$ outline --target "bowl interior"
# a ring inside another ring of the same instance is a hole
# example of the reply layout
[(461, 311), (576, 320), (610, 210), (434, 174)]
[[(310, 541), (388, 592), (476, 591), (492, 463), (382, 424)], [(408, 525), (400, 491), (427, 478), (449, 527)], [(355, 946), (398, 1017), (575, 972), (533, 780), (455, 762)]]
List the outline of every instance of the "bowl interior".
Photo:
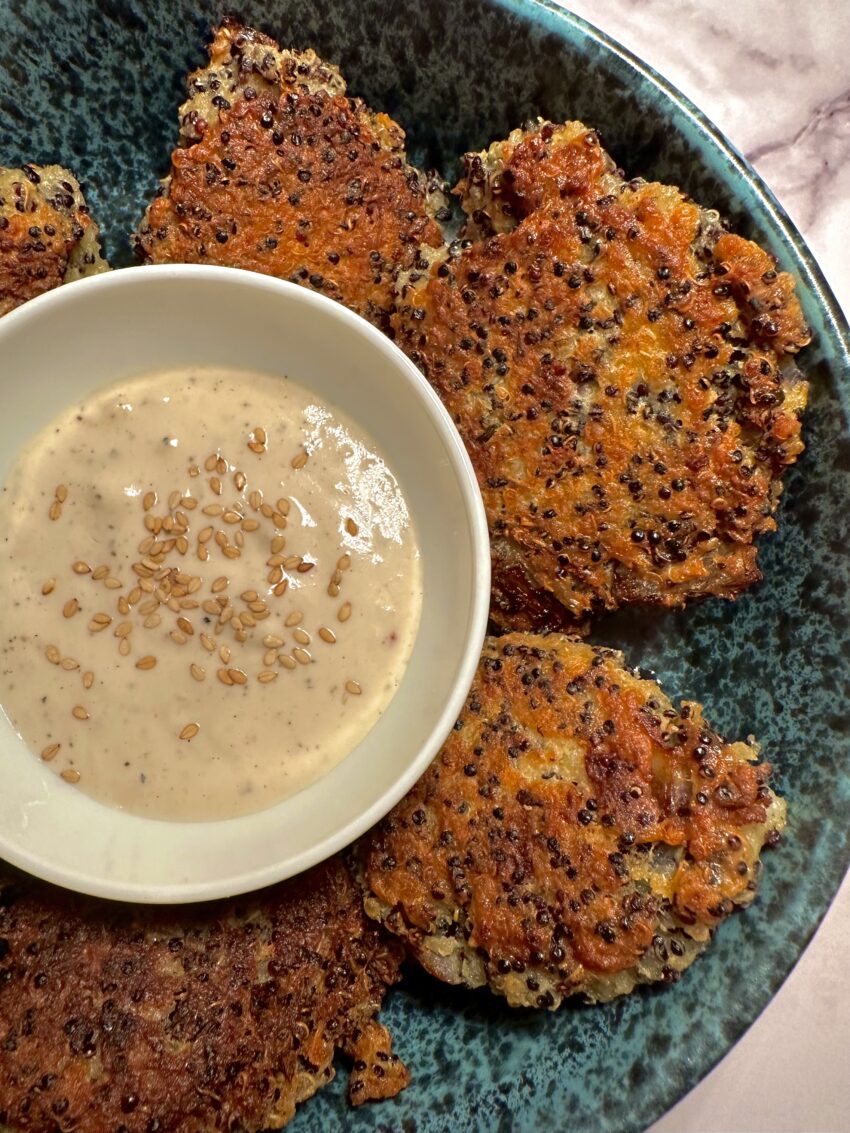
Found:
[[(483, 994), (465, 995), (413, 974), (390, 999), (385, 1014), (414, 1073), (413, 1085), (391, 1104), (350, 1111), (340, 1078), (299, 1113), (291, 1129), (356, 1133), (384, 1126), (418, 1131), (568, 1128), (626, 1133), (643, 1128), (704, 1075), (764, 1007), (799, 955), (842, 878), (850, 853), (850, 720), (850, 637), (846, 597), (850, 584), (850, 372), (846, 328), (803, 244), (763, 186), (687, 101), (609, 41), (569, 14), (530, 0), (430, 0), (422, 5), (340, 0), (311, 5), (287, 0), (240, 0), (238, 12), (285, 42), (312, 47), (343, 67), (352, 91), (399, 118), (415, 159), (453, 173), (459, 152), (484, 145), (535, 114), (592, 123), (627, 172), (673, 180), (697, 199), (729, 216), (742, 233), (764, 241), (796, 276), (815, 343), (801, 359), (813, 386), (805, 427), (808, 450), (786, 481), (778, 533), (764, 543), (760, 558), (766, 581), (735, 604), (714, 601), (678, 614), (626, 614), (597, 627), (593, 638), (625, 648), (629, 660), (657, 673), (669, 694), (702, 700), (709, 718), (732, 736), (758, 735), (790, 804), (785, 845), (767, 860), (761, 894), (748, 913), (723, 926), (711, 948), (678, 985), (591, 1010), (563, 1010), (554, 1016), (515, 1013)], [(0, 51), (0, 160), (64, 160), (86, 180), (111, 253), (126, 262), (130, 257), (127, 235), (167, 166), (186, 69), (201, 64), (208, 25), (234, 6), (227, 0), (67, 0), (61, 22), (47, 0), (29, 0), (24, 13), (11, 6)]]
[(366, 427), (400, 481), (414, 521), (421, 551), (424, 595), (419, 633), (400, 688), (377, 724), (347, 758), (312, 786), (264, 812), (220, 823), (171, 823), (133, 817), (88, 799), (27, 753), (5, 717), (0, 724), (0, 852), (41, 875), (94, 893), (143, 900), (190, 900), (239, 892), (297, 872), (345, 845), (380, 817), (426, 767), (457, 715), (477, 661), (486, 620), (488, 573), (486, 529), (474, 476), (453, 426), (424, 379), (388, 340), (342, 307), (297, 287), (247, 273), (211, 268), (165, 268), (118, 272), (60, 290), (26, 307), (0, 324), (3, 413), (0, 422), (0, 479), (23, 441), (48, 422), (61, 408), (124, 376), (181, 365), (235, 367), (295, 378)]

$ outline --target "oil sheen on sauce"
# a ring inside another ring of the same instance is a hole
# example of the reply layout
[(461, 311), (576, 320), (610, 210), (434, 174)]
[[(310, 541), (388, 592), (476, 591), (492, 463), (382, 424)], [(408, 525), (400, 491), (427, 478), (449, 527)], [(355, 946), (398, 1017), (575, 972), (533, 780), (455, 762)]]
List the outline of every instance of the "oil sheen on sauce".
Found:
[(76, 789), (137, 815), (173, 820), (216, 820), (262, 810), (318, 780), (351, 751), (384, 713), (403, 676), (418, 629), (423, 585), (416, 537), (399, 484), (361, 427), (294, 381), (251, 372), (190, 368), (145, 375), (115, 385), (64, 412), (27, 444), (0, 493), (0, 650), (0, 705), (29, 748)]

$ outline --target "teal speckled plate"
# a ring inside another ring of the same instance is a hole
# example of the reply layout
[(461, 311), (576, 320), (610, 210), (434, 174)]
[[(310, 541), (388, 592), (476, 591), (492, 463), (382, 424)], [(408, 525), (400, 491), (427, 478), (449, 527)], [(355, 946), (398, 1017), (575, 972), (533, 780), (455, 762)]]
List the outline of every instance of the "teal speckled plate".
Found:
[[(384, 1015), (413, 1074), (413, 1084), (395, 1101), (351, 1112), (345, 1103), (342, 1077), (299, 1112), (292, 1131), (440, 1133), (478, 1130), (629, 1131), (646, 1126), (700, 1079), (762, 1010), (801, 953), (840, 883), (850, 855), (850, 757), (848, 593), (850, 589), (850, 361), (847, 329), (817, 266), (780, 207), (740, 156), (696, 109), (653, 72), (578, 18), (531, 0), (428, 0), (424, 2), (244, 0), (239, 14), (288, 43), (311, 46), (343, 68), (353, 91), (394, 115), (408, 131), (414, 157), (451, 173), (458, 152), (483, 146), (533, 114), (592, 123), (626, 171), (676, 181), (701, 202), (725, 212), (742, 232), (766, 243), (797, 276), (805, 312), (816, 339), (802, 359), (813, 385), (805, 432), (808, 450), (787, 480), (778, 533), (762, 547), (765, 582), (734, 604), (714, 600), (685, 612), (615, 615), (596, 628), (596, 637), (624, 647), (633, 662), (657, 673), (670, 694), (702, 700), (719, 728), (734, 736), (759, 735), (791, 806), (787, 839), (768, 859), (762, 893), (753, 909), (722, 927), (712, 948), (676, 986), (598, 1008), (566, 1008), (555, 1014), (511, 1012), (485, 993), (464, 994), (415, 973), (389, 997)], [(127, 234), (167, 166), (184, 73), (202, 61), (206, 30), (232, 3), (200, 0), (0, 0), (0, 163), (62, 161), (83, 178), (114, 264), (131, 262)]]

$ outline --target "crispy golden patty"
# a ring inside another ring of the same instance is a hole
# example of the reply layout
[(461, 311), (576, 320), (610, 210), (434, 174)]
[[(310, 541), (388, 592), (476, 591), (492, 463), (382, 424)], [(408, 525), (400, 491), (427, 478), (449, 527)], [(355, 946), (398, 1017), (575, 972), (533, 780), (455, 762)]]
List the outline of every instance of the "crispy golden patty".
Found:
[(604, 1001), (649, 981), (672, 982), (706, 945), (718, 923), (754, 897), (761, 847), (778, 839), (786, 808), (766, 784), (770, 769), (746, 743), (725, 743), (704, 720), (698, 704), (684, 704), (677, 712), (656, 684), (625, 670), (620, 654), (563, 637), (515, 634), (489, 640), (463, 712), (437, 759), (410, 793), (360, 846), (368, 912), (404, 939), (419, 962), (437, 978), (474, 987), (486, 984), (514, 1005), (554, 1007), (573, 993)]
[(494, 618), (504, 626), (577, 625), (591, 613), (639, 601), (675, 607), (706, 594), (733, 597), (759, 578), (754, 539), (774, 528), (781, 473), (803, 450), (799, 428), (808, 390), (790, 359), (809, 338), (791, 280), (759, 246), (725, 231), (715, 214), (701, 209), (672, 186), (622, 179), (591, 130), (574, 123), (518, 132), (483, 155), (468, 155), (460, 191), (472, 235), (403, 279), (394, 326), (399, 342), (430, 379), (463, 434), (484, 494), (493, 544)]
[(27, 300), (73, 279), (106, 270), (108, 266), (101, 257), (97, 227), (91, 218), (78, 182), (68, 171), (59, 166), (40, 166), (29, 164), (18, 169), (0, 168), (0, 317)]
[(304, 284), (343, 303), (383, 326), (394, 303), (393, 280), (398, 269), (416, 263), (419, 245), (440, 246), (443, 237), (434, 216), (445, 204), (440, 189), (405, 162), (403, 131), (386, 115), (372, 113), (358, 100), (348, 100), (340, 73), (312, 54), (281, 50), (269, 37), (227, 20), (216, 31), (210, 50), (210, 66), (189, 78), (190, 99), (181, 109), (181, 146), (173, 152), (171, 175), (149, 208), (135, 241), (140, 256), (150, 262), (197, 262), (241, 267)]
[(292, 1117), (296, 1106), (333, 1077), (333, 1052), (342, 1048), (355, 1062), (348, 1093), (353, 1102), (394, 1095), (408, 1082), (407, 1072), (392, 1051), (388, 1033), (374, 1019), (387, 987), (398, 979), (399, 949), (363, 916), (359, 890), (341, 859), (335, 859), (290, 882), (234, 901), (175, 909), (136, 908), (78, 897), (6, 870), (0, 880), (0, 1123), (18, 1131), (82, 1130), (86, 1133), (155, 1133), (278, 1128)]

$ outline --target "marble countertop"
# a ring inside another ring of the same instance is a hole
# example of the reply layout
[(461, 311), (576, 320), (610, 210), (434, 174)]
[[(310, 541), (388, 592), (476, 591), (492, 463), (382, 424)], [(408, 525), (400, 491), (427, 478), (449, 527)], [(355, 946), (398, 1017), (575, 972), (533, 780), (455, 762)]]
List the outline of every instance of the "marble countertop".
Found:
[[(564, 6), (599, 27), (658, 70), (694, 101), (750, 160), (779, 198), (809, 244), (846, 314), (850, 315), (850, 104), (850, 3), (846, 0), (582, 0), (565, 0)], [(850, 1133), (850, 879), (849, 875), (820, 929), (782, 989), (754, 1025), (710, 1075), (651, 1128), (652, 1133)]]

